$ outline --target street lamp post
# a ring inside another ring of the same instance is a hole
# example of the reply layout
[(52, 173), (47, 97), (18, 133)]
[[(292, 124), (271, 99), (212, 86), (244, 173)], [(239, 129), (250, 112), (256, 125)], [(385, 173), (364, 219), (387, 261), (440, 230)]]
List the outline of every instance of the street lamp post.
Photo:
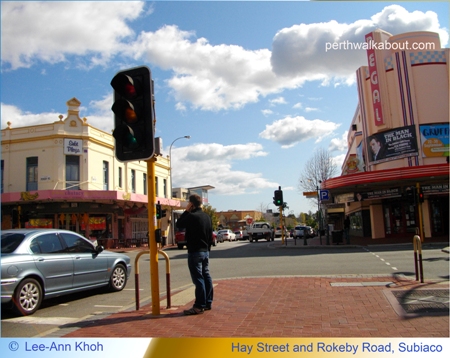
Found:
[[(171, 152), (173, 144), (174, 144), (177, 140), (185, 138), (188, 139), (192, 138), (188, 135), (186, 136), (179, 137), (172, 141), (172, 142), (169, 149), (170, 167), (169, 169), (170, 171), (170, 198), (171, 200), (173, 195), (172, 176), (172, 159)], [(174, 227), (174, 218), (173, 211), (171, 211), (171, 224), (172, 240), (172, 244), (174, 244), (174, 234), (175, 236)]]

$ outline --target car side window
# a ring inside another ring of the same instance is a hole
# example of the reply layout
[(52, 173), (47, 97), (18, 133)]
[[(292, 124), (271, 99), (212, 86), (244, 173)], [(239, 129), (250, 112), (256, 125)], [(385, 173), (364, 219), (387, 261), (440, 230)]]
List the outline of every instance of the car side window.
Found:
[(68, 252), (75, 253), (90, 253), (94, 252), (94, 248), (93, 247), (90, 243), (76, 235), (75, 235), (68, 233), (60, 233), (65, 242), (66, 243)]
[(53, 233), (54, 234), (44, 234), (37, 237), (31, 242), (30, 248), (34, 254), (40, 253), (44, 254), (45, 253), (49, 254), (52, 253), (58, 253), (63, 251), (63, 248), (59, 239), (57, 235)]

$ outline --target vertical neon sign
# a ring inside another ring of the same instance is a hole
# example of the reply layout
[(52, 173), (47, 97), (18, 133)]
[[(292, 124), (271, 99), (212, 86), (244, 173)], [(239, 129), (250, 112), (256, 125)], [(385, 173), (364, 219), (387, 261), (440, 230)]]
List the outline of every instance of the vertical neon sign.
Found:
[(373, 33), (368, 33), (370, 34), (365, 35), (365, 40), (368, 45), (367, 49), (367, 53), (369, 70), (371, 89), (371, 94), (373, 107), (374, 111), (375, 125), (379, 126), (384, 124), (384, 120), (382, 110), (380, 91), (376, 62), (375, 50), (373, 45), (374, 43), (373, 37)]

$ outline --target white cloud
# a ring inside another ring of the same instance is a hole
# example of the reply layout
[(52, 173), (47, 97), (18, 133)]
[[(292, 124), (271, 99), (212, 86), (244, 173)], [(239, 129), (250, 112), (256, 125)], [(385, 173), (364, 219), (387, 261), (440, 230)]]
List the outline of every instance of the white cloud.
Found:
[(319, 110), (318, 108), (310, 107), (306, 107), (305, 110), (305, 112), (310, 112), (319, 111)]
[(276, 98), (268, 101), (272, 105), (287, 104), (287, 103), (284, 97), (278, 97)]
[(54, 122), (59, 121), (59, 117), (60, 113), (50, 112), (35, 114), (28, 112), (24, 112), (15, 106), (1, 103), (1, 128), (3, 129), (7, 127), (7, 122), (11, 122), (11, 128), (16, 128), (20, 127), (36, 125), (44, 123), (50, 123)]
[(347, 139), (348, 135), (348, 131), (345, 131), (341, 137), (342, 138), (333, 138), (330, 142), (329, 148), (327, 148), (331, 151), (341, 151), (339, 152), (347, 151), (348, 149), (348, 144)]
[(272, 112), (274, 111), (267, 109), (265, 109), (261, 111), (264, 116), (268, 116), (274, 113)]
[[(343, 164), (344, 164), (344, 159), (345, 161), (346, 154), (341, 154), (332, 158), (333, 163), (335, 164), (337, 168), (340, 169), (341, 169)], [(341, 175), (340, 174), (340, 171), (338, 170), (337, 172), (337, 176)]]
[(335, 123), (318, 119), (309, 120), (301, 116), (292, 117), (288, 116), (288, 117), (276, 121), (270, 125), (266, 125), (266, 129), (259, 134), (260, 137), (277, 142), (284, 148), (289, 148), (300, 142), (306, 141), (314, 137), (316, 143), (321, 141), (325, 137), (333, 133), (340, 125)]
[(230, 145), (226, 146), (215, 143), (208, 144), (200, 143), (188, 147), (176, 148), (172, 148), (172, 166), (173, 170), (172, 177), (174, 186), (178, 186), (180, 182), (185, 187), (192, 187), (204, 185), (211, 185), (215, 187), (214, 194), (220, 195), (223, 194), (230, 195), (247, 194), (257, 192), (265, 188), (272, 188), (278, 184), (271, 182), (264, 178), (261, 173), (254, 173), (246, 171), (233, 170), (232, 163), (237, 160), (248, 160), (253, 158), (267, 155), (260, 144), (252, 143), (241, 145)]
[(425, 13), (420, 11), (409, 12), (400, 5), (389, 5), (369, 19), (363, 19), (347, 24), (338, 22), (334, 20), (328, 22), (308, 24), (301, 24), (280, 30), (274, 37), (271, 62), (275, 73), (280, 76), (294, 77), (304, 77), (310, 79), (314, 76), (318, 77), (327, 84), (333, 79), (339, 82), (353, 83), (355, 70), (362, 65), (367, 63), (365, 50), (355, 50), (325, 51), (326, 43), (339, 43), (348, 41), (352, 43), (364, 43), (364, 35), (379, 28), (394, 35), (401, 33), (413, 31), (431, 31), (438, 32), (441, 38), (442, 45), (446, 45), (449, 37), (448, 32), (440, 27), (436, 13), (429, 11)]
[[(35, 62), (40, 61), (51, 63), (64, 62), (71, 56), (76, 56), (77, 61), (86, 61), (85, 66), (103, 64), (120, 50), (121, 42), (134, 36), (134, 32), (125, 22), (134, 20), (142, 13), (145, 3), (141, 2), (108, 2), (62, 2), (45, 1), (41, 2), (1, 2), (2, 57), (2, 64), (8, 63), (12, 69), (32, 66)], [(80, 58), (87, 55), (87, 59)]]

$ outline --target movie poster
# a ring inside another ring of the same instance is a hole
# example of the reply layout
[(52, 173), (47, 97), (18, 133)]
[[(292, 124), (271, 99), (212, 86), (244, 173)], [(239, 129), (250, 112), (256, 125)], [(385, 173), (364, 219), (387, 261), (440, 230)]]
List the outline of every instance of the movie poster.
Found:
[(380, 133), (375, 134), (367, 138), (367, 148), (369, 164), (375, 164), (412, 156), (418, 156), (418, 150), (416, 133), (414, 125), (411, 125)]
[(449, 156), (449, 124), (438, 124), (420, 125), (420, 135), (422, 150), (422, 157), (436, 157)]

